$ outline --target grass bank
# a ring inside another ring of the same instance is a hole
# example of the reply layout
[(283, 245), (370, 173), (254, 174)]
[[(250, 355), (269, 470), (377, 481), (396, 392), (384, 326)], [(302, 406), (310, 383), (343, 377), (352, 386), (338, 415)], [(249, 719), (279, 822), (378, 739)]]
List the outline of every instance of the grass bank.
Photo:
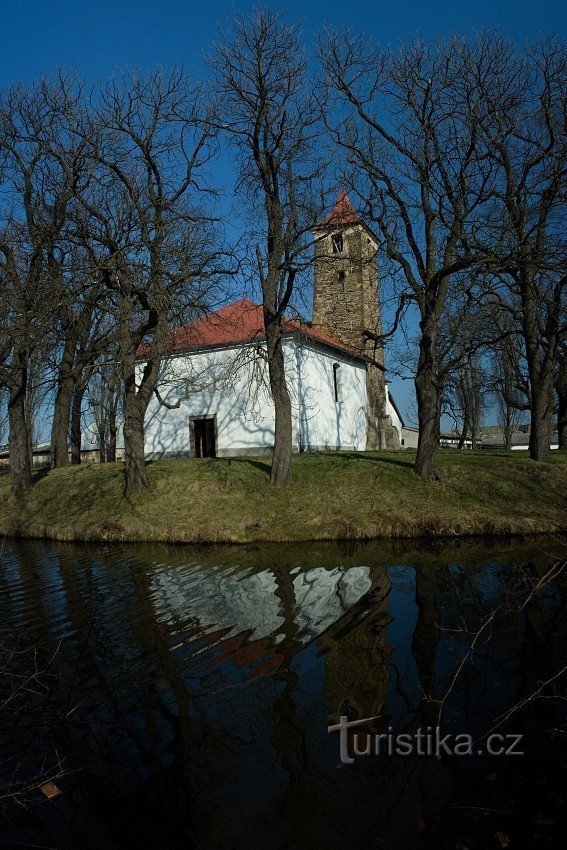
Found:
[(554, 533), (566, 530), (566, 501), (567, 456), (556, 453), (550, 466), (530, 461), (524, 453), (440, 451), (441, 482), (422, 482), (412, 471), (414, 452), (400, 452), (303, 454), (293, 457), (294, 484), (287, 490), (276, 490), (268, 482), (268, 464), (260, 458), (155, 461), (148, 464), (151, 488), (127, 500), (124, 496), (122, 464), (93, 464), (36, 473), (36, 483), (30, 495), (16, 498), (10, 494), (7, 474), (0, 477), (0, 534), (74, 541), (149, 541), (203, 543), (235, 543), (353, 539)]

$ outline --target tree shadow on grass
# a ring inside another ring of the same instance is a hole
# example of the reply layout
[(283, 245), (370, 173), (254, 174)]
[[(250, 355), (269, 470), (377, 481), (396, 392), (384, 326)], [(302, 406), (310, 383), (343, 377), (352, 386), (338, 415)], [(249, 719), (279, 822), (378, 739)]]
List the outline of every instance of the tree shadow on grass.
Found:
[(415, 456), (404, 458), (396, 458), (386, 453), (382, 454), (378, 452), (349, 452), (341, 451), (339, 452), (325, 452), (317, 453), (319, 457), (330, 458), (343, 462), (356, 460), (358, 462), (362, 461), (371, 462), (380, 465), (392, 465), (401, 467), (405, 469), (411, 469), (415, 461)]
[(236, 463), (247, 464), (252, 466), (269, 475), (271, 470), (271, 466), (269, 462), (263, 461), (251, 456), (235, 456), (237, 457), (225, 458), (221, 458), (221, 460), (230, 460), (231, 463)]

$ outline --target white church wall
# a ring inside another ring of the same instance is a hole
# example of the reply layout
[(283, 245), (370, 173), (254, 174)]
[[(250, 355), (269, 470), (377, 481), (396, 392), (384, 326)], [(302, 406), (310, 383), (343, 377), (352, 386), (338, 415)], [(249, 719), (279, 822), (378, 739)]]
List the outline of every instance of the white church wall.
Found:
[(273, 445), (274, 425), (273, 405), (269, 396), (265, 363), (255, 352), (255, 346), (240, 346), (232, 348), (216, 349), (172, 357), (165, 361), (159, 381), (159, 391), (163, 400), (170, 404), (180, 403), (176, 409), (167, 409), (154, 397), (150, 403), (146, 418), (146, 455), (159, 456), (166, 454), (187, 455), (191, 453), (190, 419), (204, 417), (216, 417), (217, 451), (218, 455), (268, 449)]
[[(245, 345), (171, 357), (165, 361), (159, 381), (160, 396), (167, 404), (180, 406), (169, 409), (153, 397), (146, 415), (146, 454), (151, 457), (167, 455), (189, 455), (191, 451), (190, 420), (202, 417), (216, 417), (216, 451), (220, 456), (240, 453), (267, 452), (274, 444), (274, 411), (269, 391), (266, 362), (257, 354), (257, 345)], [(284, 359), (292, 405), (294, 450), (337, 449), (364, 450), (366, 439), (366, 390), (364, 365), (334, 352), (327, 352), (305, 343), (299, 344), (291, 338), (284, 340)], [(339, 401), (335, 401), (334, 368), (337, 374)]]
[[(366, 374), (364, 365), (336, 352), (326, 352), (307, 343), (299, 345), (294, 342), (295, 378), (292, 399), (296, 431), (295, 442), (302, 449), (345, 449), (364, 450), (366, 443)], [(335, 370), (339, 400), (335, 400)]]
[(395, 408), (391, 402), (388, 387), (386, 384), (386, 415), (389, 416), (393, 426), (396, 428), (400, 442), (400, 447), (402, 444), (402, 434), (403, 424)]

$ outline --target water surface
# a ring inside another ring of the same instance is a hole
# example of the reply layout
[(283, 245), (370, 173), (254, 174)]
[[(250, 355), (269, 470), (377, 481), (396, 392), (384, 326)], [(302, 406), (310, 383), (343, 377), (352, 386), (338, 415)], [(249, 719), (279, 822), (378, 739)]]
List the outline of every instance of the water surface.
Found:
[[(565, 717), (561, 678), (554, 678), (565, 664), (565, 576), (561, 568), (562, 542), (542, 539), (537, 544), (433, 546), (423, 544), (311, 545), (200, 549), (185, 547), (86, 547), (5, 540), (0, 563), (0, 751), (1, 845), (82, 848), (154, 847), (159, 848), (467, 848), (559, 846), (565, 797)], [(367, 733), (409, 733), (437, 725), (439, 714), (444, 732), (469, 733), (479, 742), (492, 729), (524, 736), (519, 757), (362, 754), (351, 765), (340, 762), (338, 734), (327, 731), (342, 715), (352, 720), (374, 718), (358, 728)], [(39, 786), (50, 779), (61, 793), (49, 800)]]

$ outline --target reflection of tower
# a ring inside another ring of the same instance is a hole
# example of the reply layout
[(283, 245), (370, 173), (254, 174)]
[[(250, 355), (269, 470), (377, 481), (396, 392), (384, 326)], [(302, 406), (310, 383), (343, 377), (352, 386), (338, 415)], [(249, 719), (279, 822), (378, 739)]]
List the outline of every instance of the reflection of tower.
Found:
[(368, 357), (366, 385), (367, 389), (367, 449), (387, 447), (390, 434), (385, 418), (386, 398), (382, 345), (370, 337), (382, 334), (380, 297), (377, 262), (377, 237), (356, 212), (345, 192), (341, 190), (331, 214), (314, 229), (315, 241), (313, 325), (354, 350)]
[(346, 715), (352, 720), (374, 717), (380, 714), (388, 691), (388, 660), (391, 653), (391, 646), (386, 640), (386, 627), (390, 619), (388, 604), (388, 593), (391, 585), (385, 570), (378, 572), (378, 582), (373, 570), (373, 586), (356, 605), (318, 639), (318, 644), (326, 656), (325, 694), (329, 704), (329, 722), (337, 723), (341, 715)]

